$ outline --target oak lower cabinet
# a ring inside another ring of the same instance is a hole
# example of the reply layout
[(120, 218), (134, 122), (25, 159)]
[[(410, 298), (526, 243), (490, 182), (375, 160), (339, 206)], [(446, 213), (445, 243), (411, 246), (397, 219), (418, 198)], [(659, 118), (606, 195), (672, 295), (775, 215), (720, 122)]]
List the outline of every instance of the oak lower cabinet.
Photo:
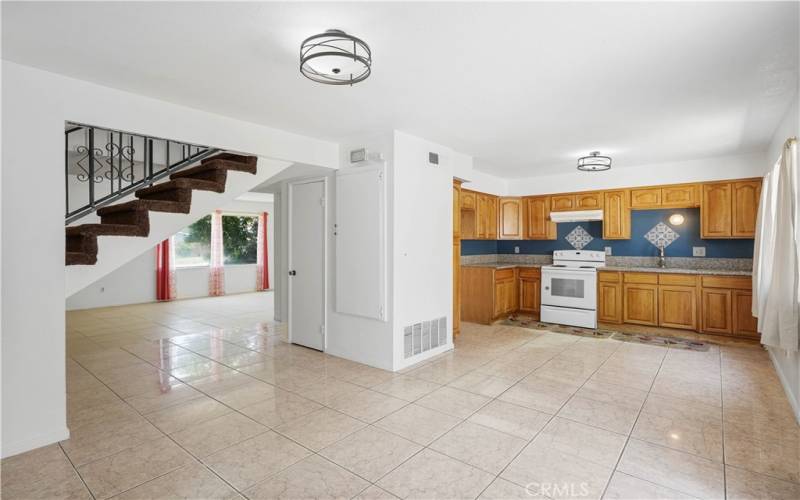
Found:
[(519, 302), (518, 311), (533, 315), (538, 318), (540, 313), (541, 295), (541, 273), (539, 268), (519, 268), (518, 275)]
[(598, 274), (598, 321), (602, 322), (619, 324), (623, 322), (622, 289), (622, 272), (599, 271)]
[(702, 311), (701, 330), (705, 333), (721, 334), (752, 338), (758, 338), (757, 325), (757, 319), (751, 314), (752, 296), (752, 285), (750, 277), (727, 276), (702, 276), (701, 307)]
[(660, 285), (658, 289), (659, 321), (659, 326), (678, 329), (697, 330), (697, 286), (664, 285)]
[(625, 283), (623, 286), (623, 322), (628, 323), (653, 326), (657, 326), (658, 322), (658, 286), (654, 284), (638, 283)]
[(489, 324), (498, 319), (518, 311), (534, 314), (538, 314), (540, 307), (540, 271), (538, 267), (520, 267), (498, 268), (490, 266), (462, 266), (461, 273), (462, 278), (461, 301), (461, 320), (484, 324)]

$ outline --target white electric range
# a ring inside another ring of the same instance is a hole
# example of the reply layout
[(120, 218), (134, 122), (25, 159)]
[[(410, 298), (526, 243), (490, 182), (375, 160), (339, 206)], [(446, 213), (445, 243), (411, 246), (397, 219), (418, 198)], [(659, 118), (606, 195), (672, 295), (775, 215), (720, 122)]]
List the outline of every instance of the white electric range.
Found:
[(542, 283), (540, 320), (543, 322), (592, 328), (597, 328), (597, 268), (605, 265), (605, 253), (601, 251), (571, 250), (560, 250), (553, 253), (553, 264), (541, 268)]

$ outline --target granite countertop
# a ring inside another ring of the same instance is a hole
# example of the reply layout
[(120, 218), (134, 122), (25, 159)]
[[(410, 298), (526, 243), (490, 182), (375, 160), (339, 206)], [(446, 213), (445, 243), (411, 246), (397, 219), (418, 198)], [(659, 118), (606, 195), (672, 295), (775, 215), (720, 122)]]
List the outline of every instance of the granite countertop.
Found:
[[(744, 270), (710, 269), (686, 268), (666, 267), (668, 268), (652, 267), (618, 266), (604, 266), (598, 270), (605, 271), (640, 272), (685, 274), (704, 275), (752, 276), (752, 272)], [(524, 264), (495, 262), (491, 263), (462, 264), (462, 267), (505, 269), (532, 267), (541, 267), (541, 264)]]

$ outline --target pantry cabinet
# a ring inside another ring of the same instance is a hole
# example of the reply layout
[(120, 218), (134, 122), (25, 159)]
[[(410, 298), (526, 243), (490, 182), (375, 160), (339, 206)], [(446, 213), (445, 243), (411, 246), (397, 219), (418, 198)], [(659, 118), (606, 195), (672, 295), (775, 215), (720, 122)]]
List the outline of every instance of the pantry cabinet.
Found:
[(550, 207), (551, 201), (549, 196), (523, 197), (523, 223), (525, 239), (538, 240), (556, 240), (556, 224), (550, 220)]
[(523, 205), (522, 198), (502, 197), (498, 199), (498, 213), (499, 217), (498, 234), (498, 239), (522, 239), (524, 235), (523, 220)]
[(631, 239), (631, 233), (630, 190), (616, 190), (603, 192), (604, 197), (603, 234), (603, 239)]

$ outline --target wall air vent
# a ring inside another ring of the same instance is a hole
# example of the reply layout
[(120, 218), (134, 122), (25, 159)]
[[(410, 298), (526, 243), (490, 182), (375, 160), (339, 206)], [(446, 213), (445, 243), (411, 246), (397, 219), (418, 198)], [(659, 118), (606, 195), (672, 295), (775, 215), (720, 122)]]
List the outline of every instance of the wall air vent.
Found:
[(429, 155), (429, 160), (428, 158), (429, 163), (433, 164), (434, 165), (438, 165), (439, 163), (439, 157), (438, 153), (430, 152), (429, 151), (428, 157)]
[(404, 358), (409, 358), (435, 348), (446, 344), (447, 328), (446, 316), (436, 319), (420, 322), (404, 327)]

